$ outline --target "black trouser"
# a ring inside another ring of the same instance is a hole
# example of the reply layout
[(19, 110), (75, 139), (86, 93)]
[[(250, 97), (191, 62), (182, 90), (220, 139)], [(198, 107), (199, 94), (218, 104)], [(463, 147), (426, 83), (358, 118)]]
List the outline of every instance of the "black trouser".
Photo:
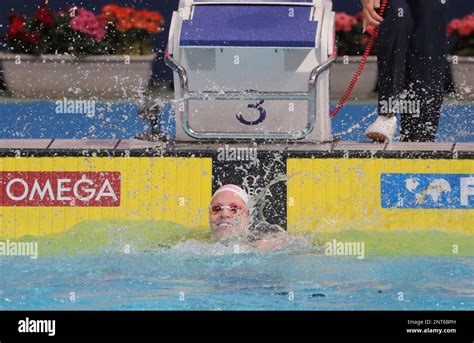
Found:
[(392, 115), (391, 111), (387, 112), (387, 108), (397, 108), (386, 104), (394, 104), (398, 99), (401, 122), (400, 132), (402, 141), (433, 141), (437, 131), (443, 97), (447, 51), (446, 35), (447, 17), (447, 0), (389, 0), (380, 29), (378, 40), (378, 77), (379, 115)]

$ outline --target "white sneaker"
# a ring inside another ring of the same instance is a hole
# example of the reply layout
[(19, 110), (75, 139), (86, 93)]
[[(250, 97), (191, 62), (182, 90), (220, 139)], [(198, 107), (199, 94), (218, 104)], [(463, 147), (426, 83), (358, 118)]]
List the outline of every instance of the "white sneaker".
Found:
[(383, 142), (387, 140), (390, 142), (393, 140), (397, 127), (397, 116), (385, 116), (379, 115), (375, 122), (373, 123), (366, 129), (365, 134), (368, 137), (374, 140), (379, 142)]

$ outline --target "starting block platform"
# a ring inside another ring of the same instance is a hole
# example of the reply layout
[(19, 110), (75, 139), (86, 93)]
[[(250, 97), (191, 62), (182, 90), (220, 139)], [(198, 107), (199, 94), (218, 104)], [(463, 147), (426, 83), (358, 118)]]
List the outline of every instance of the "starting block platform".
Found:
[(233, 0), (211, 1), (181, 0), (177, 11), (173, 12), (164, 63), (174, 70), (174, 99), (169, 102), (176, 117), (176, 141), (196, 141), (222, 139), (244, 140), (248, 139), (265, 140), (303, 140), (313, 142), (332, 141), (329, 111), (329, 69), (335, 61), (334, 14), (331, 1), (325, 0), (291, 0), (287, 1), (257, 0), (237, 1)]

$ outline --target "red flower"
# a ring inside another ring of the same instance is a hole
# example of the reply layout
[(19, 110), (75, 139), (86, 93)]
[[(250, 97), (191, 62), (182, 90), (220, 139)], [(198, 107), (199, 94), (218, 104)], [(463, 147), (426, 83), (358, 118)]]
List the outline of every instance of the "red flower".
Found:
[(9, 36), (13, 36), (19, 33), (24, 31), (25, 20), (24, 17), (14, 14), (10, 14), (9, 17), (10, 26), (9, 30), (7, 34)]
[(474, 14), (470, 14), (461, 19), (455, 19), (450, 22), (447, 27), (447, 34), (450, 35), (457, 34), (462, 37), (464, 37), (469, 36), (473, 31), (474, 33)]
[(360, 44), (361, 44), (365, 46), (368, 42), (371, 39), (366, 35), (361, 35), (360, 40)]
[(29, 44), (36, 45), (40, 42), (41, 37), (40, 33), (36, 32), (26, 32), (24, 36), (23, 41)]
[(120, 7), (114, 4), (107, 4), (109, 5), (105, 5), (102, 9), (102, 13), (106, 14), (107, 16), (111, 16), (115, 15), (115, 14), (120, 8)]
[(42, 23), (45, 27), (53, 27), (54, 25), (54, 14), (45, 8), (39, 8), (36, 12), (36, 17), (38, 21)]
[(471, 23), (463, 22), (459, 28), (458, 31), (460, 36), (462, 37), (469, 36), (474, 30), (474, 28), (469, 24)]
[(460, 19), (453, 19), (448, 25), (448, 34), (450, 35), (457, 31), (459, 28), (462, 22)]
[(83, 8), (79, 8), (77, 11), (77, 15), (70, 21), (70, 27), (74, 30), (78, 31), (93, 37), (99, 42), (105, 37), (106, 33), (106, 18), (101, 15), (95, 15), (94, 13)]
[(351, 16), (344, 12), (338, 12), (340, 13), (336, 13), (335, 22), (335, 27), (336, 31), (338, 31), (351, 32), (353, 28), (357, 23), (357, 21), (355, 17)]
[(362, 22), (363, 18), (363, 11), (358, 12), (355, 16), (355, 18), (358, 22)]

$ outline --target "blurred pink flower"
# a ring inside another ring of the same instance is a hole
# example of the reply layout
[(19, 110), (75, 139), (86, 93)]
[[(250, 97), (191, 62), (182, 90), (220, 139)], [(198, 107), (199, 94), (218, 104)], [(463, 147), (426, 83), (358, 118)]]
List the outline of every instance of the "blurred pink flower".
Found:
[(92, 36), (98, 42), (102, 41), (106, 33), (106, 19), (100, 16), (96, 16), (94, 13), (83, 8), (78, 8), (75, 16), (70, 23), (70, 27), (74, 30), (79, 31), (88, 35)]
[(472, 33), (474, 32), (474, 14), (470, 14), (461, 19), (455, 19), (451, 21), (448, 25), (447, 30), (447, 34), (450, 35), (457, 33), (459, 36), (464, 37), (468, 36)]
[(353, 28), (353, 26), (357, 24), (357, 19), (353, 16), (351, 16), (344, 12), (338, 12), (337, 14), (336, 12), (335, 23), (335, 30), (338, 31), (351, 32)]

